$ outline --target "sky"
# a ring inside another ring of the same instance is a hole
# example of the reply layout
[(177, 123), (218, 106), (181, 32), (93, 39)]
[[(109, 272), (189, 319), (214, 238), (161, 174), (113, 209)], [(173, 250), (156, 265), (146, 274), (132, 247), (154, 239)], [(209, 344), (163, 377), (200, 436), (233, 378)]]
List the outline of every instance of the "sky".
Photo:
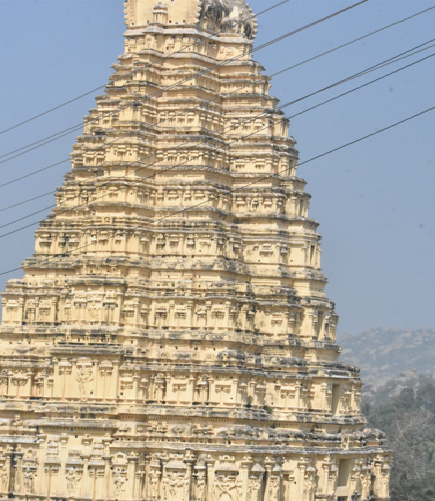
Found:
[[(387, 325), (396, 328), (435, 327), (434, 287), (435, 281), (434, 251), (435, 247), (435, 169), (435, 110), (380, 134), (301, 166), (297, 174), (308, 181), (307, 190), (312, 196), (310, 216), (320, 222), (319, 231), (323, 238), (322, 268), (329, 280), (325, 293), (336, 303), (340, 318), (338, 332), (356, 334), (368, 329)], [(5, 0), (0, 2), (0, 94), (1, 98), (0, 131), (105, 84), (112, 71), (111, 66), (123, 51), (123, 0)], [(302, 162), (435, 106), (435, 61), (433, 57), (343, 97), (291, 119), (290, 134), (295, 137)], [(272, 78), (272, 93), (286, 104), (434, 39), (435, 9), (403, 23)], [(262, 64), (269, 75), (322, 53), (435, 5), (435, 0), (370, 0), (364, 4), (336, 17), (256, 52), (253, 57)], [(59, 131), (80, 124), (84, 115), (95, 106), (95, 96), (105, 92), (101, 89), (52, 113), (0, 135), (0, 185), (68, 158), (78, 131), (11, 160), (6, 154)], [(37, 224), (10, 235), (3, 234), (44, 218), (53, 202), (52, 195), (9, 210), (1, 209), (47, 192), (54, 191), (70, 168), (68, 161), (0, 189), (0, 226), (38, 211), (43, 211), (16, 223), (0, 228), (0, 273), (17, 267), (34, 252), (34, 234)], [(357, 2), (331, 0), (292, 0), (260, 16), (256, 46), (308, 24)], [(435, 52), (435, 47), (301, 101), (285, 109), (286, 116), (291, 116)], [(275, 4), (279, 0), (250, 0), (251, 7), (257, 12)], [(7, 280), (22, 277), (21, 270), (7, 275), (0, 275), (0, 290), (4, 289)]]

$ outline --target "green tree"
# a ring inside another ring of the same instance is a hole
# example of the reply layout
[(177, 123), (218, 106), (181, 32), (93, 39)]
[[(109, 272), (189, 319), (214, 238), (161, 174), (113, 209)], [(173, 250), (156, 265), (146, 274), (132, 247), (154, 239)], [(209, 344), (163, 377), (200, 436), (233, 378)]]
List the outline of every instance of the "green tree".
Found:
[(416, 391), (411, 388), (404, 388), (398, 396), (392, 398), (389, 402), (377, 407), (366, 405), (363, 410), (367, 413), (369, 427), (382, 429), (387, 435), (388, 444), (393, 454), (391, 477), (391, 501), (435, 501), (435, 463), (433, 458), (435, 449), (435, 388), (431, 383)]

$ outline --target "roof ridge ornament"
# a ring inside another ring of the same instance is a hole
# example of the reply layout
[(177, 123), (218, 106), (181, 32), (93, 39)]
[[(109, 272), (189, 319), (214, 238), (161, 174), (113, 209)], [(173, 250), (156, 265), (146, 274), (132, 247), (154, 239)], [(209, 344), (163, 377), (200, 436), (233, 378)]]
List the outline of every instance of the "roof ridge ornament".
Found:
[(202, 28), (206, 28), (221, 32), (232, 33), (242, 33), (246, 38), (251, 39), (255, 38), (257, 31), (258, 24), (249, 5), (243, 0), (201, 0), (201, 11), (199, 17), (199, 24)]
[(241, 35), (250, 40), (255, 38), (257, 31), (258, 23), (249, 5), (243, 0), (158, 0), (128, 0), (124, 3), (126, 24), (130, 27), (143, 27), (153, 23), (177, 25), (195, 25), (202, 29), (207, 29), (215, 32)]

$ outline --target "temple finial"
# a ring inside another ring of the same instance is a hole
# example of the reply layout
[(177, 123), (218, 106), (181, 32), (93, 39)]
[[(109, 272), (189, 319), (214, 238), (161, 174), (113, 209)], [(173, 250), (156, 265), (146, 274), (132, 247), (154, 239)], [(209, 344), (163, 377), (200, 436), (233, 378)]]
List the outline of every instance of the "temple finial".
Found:
[(195, 25), (203, 29), (227, 33), (240, 34), (249, 39), (254, 39), (257, 31), (257, 22), (249, 5), (242, 0), (127, 0), (125, 4), (126, 24), (130, 27), (143, 27), (150, 24), (189, 25)]

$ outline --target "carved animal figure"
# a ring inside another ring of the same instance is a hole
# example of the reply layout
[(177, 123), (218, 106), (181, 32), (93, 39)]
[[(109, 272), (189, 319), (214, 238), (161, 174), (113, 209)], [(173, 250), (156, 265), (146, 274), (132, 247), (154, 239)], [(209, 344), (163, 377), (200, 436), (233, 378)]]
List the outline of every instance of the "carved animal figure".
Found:
[(248, 9), (245, 3), (239, 0), (203, 0), (200, 16), (200, 19), (209, 20), (214, 24), (216, 29), (219, 29), (224, 32), (243, 32), (247, 38), (251, 39), (253, 30)]

